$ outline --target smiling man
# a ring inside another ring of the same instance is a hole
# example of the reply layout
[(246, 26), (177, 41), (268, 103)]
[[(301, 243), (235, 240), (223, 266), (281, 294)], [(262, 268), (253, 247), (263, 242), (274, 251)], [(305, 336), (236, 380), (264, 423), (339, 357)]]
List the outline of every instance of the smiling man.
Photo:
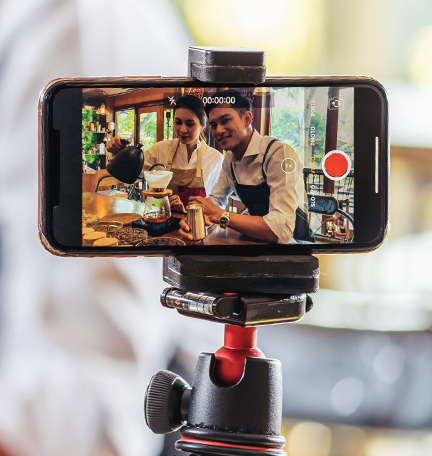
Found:
[[(229, 227), (247, 236), (269, 242), (289, 243), (294, 240), (310, 240), (305, 205), (306, 199), (303, 180), (302, 164), (296, 153), (289, 145), (268, 136), (262, 136), (252, 128), (252, 114), (249, 100), (233, 89), (218, 93), (218, 98), (235, 100), (233, 104), (208, 104), (205, 109), (214, 138), (227, 152), (218, 181), (208, 198), (193, 197), (188, 201), (204, 204), (206, 214), (210, 222), (217, 223), (223, 228)], [(229, 196), (234, 193), (247, 208), (249, 215), (242, 215), (226, 211)], [(183, 230), (187, 232), (189, 227), (182, 222)], [(189, 235), (183, 233), (184, 237), (190, 239)]]

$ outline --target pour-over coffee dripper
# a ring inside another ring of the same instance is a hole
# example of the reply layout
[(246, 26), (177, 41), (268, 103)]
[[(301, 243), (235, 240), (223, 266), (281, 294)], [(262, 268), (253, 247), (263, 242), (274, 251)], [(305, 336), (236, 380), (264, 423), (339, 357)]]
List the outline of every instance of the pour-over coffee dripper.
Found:
[(172, 190), (166, 188), (171, 180), (173, 174), (171, 171), (161, 170), (144, 171), (144, 177), (150, 189), (142, 191), (142, 195), (146, 198), (143, 219), (150, 224), (166, 222), (171, 216), (171, 210), (169, 201), (169, 197), (172, 193)]

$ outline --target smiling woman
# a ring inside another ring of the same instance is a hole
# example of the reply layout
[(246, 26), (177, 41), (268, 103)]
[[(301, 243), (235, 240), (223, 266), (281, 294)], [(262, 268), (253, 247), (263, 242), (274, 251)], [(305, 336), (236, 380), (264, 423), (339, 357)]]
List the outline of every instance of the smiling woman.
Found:
[[(190, 196), (204, 196), (208, 195), (218, 179), (223, 160), (222, 153), (207, 145), (203, 133), (207, 120), (203, 102), (197, 97), (193, 95), (186, 95), (176, 99), (173, 112), (173, 132), (176, 139), (166, 139), (162, 141), (155, 142), (156, 135), (147, 138), (142, 133), (146, 131), (151, 133), (150, 128), (145, 127), (154, 125), (153, 132), (156, 133), (156, 126), (150, 115), (156, 116), (154, 112), (141, 114), (140, 141), (147, 140), (145, 146), (143, 171), (147, 171), (158, 165), (162, 165), (174, 173), (168, 188), (175, 192), (169, 200), (174, 211), (184, 212)], [(115, 155), (120, 149), (121, 133), (110, 140), (107, 150)], [(143, 115), (146, 115), (147, 124), (143, 125)]]
[(219, 152), (206, 144), (203, 135), (203, 131), (207, 121), (203, 103), (197, 96), (187, 95), (177, 99), (173, 113), (174, 120), (173, 129), (177, 139), (163, 141), (150, 148), (145, 155), (144, 169), (148, 169), (157, 164), (164, 164), (168, 170), (173, 171), (173, 177), (169, 185), (174, 194), (171, 200), (171, 204), (175, 210), (184, 211), (191, 196), (200, 196), (205, 197), (211, 190), (218, 179), (223, 157)]

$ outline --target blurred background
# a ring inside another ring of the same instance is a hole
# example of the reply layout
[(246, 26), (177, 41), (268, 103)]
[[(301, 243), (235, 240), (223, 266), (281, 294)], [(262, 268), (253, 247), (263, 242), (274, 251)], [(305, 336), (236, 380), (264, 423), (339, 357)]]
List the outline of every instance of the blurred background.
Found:
[(217, 350), (223, 343), (223, 325), (191, 320), (159, 306), (162, 260), (157, 258), (106, 259), (61, 259), (46, 253), (37, 237), (38, 174), (37, 109), (39, 92), (48, 81), (61, 76), (186, 75), (189, 44), (250, 47), (266, 50), (268, 75), (368, 75), (379, 79), (389, 91), (390, 113), (391, 165), (390, 198), (391, 230), (386, 245), (371, 254), (320, 257), (321, 291), (314, 296), (314, 309), (299, 323), (259, 329), (258, 344), (267, 356), (281, 359), (284, 371), (284, 431), (289, 456), (423, 456), (432, 453), (432, 284), (429, 263), (432, 252), (432, 63), (432, 3), (426, 0), (391, 0), (351, 2), (340, 0), (206, 0), (20, 0), (0, 1), (0, 132), (1, 138), (0, 199), (0, 456), (122, 456), (175, 454), (171, 443), (151, 434), (145, 425), (142, 409), (145, 386), (153, 373), (170, 366), (190, 381), (199, 352)]

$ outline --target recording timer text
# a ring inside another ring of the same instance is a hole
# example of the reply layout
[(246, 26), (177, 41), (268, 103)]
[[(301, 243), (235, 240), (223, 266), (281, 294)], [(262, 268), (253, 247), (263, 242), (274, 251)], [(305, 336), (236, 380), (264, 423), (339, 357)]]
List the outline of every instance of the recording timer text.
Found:
[(235, 97), (219, 97), (215, 96), (217, 97), (203, 97), (202, 100), (205, 105), (208, 104), (234, 104), (235, 102)]

